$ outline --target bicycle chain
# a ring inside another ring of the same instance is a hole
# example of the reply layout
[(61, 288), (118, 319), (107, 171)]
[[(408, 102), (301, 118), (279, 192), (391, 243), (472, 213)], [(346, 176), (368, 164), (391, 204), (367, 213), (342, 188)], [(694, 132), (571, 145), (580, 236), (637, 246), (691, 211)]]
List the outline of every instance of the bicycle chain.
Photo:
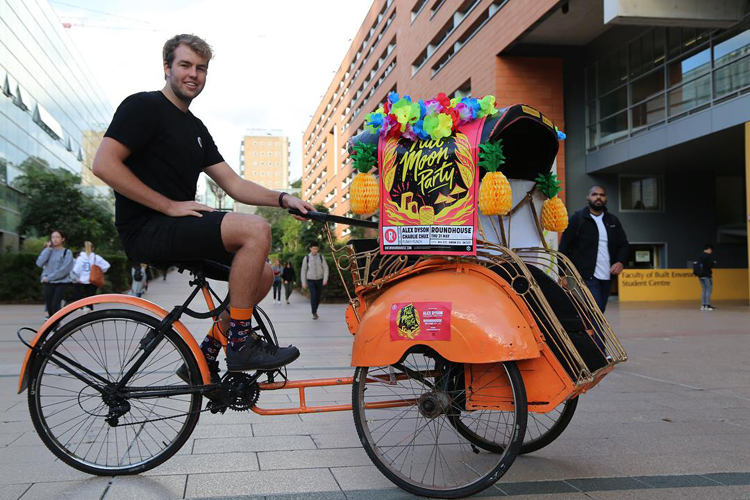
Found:
[(114, 427), (120, 427), (138, 425), (155, 422), (172, 419), (178, 418), (183, 416), (187, 416), (204, 412), (213, 410), (207, 406), (205, 409), (174, 415), (175, 416), (164, 417), (137, 422), (119, 423)]

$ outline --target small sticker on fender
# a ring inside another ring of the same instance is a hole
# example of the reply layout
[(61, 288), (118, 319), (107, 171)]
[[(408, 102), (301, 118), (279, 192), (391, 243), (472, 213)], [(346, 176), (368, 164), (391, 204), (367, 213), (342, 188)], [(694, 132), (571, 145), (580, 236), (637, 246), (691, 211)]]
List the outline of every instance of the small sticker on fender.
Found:
[(410, 302), (406, 303), (392, 303), (390, 314), (390, 337), (392, 341), (449, 341), (451, 337), (450, 322), (452, 303), (448, 302)]

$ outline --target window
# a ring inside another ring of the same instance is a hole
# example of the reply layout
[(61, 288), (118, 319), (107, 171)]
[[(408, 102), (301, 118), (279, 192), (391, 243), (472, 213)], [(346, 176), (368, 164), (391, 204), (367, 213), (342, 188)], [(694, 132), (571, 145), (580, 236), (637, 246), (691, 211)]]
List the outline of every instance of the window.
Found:
[(629, 210), (634, 211), (664, 211), (663, 186), (663, 177), (631, 176), (620, 176), (620, 210), (623, 211)]
[(422, 10), (425, 5), (427, 2), (427, 0), (418, 0), (415, 5), (411, 12), (411, 21), (413, 22)]

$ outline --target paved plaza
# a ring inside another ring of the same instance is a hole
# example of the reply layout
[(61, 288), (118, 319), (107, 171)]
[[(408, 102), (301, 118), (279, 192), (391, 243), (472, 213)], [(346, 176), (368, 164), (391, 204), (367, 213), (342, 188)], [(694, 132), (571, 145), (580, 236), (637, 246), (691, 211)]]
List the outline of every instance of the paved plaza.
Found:
[[(635, 303), (618, 305), (615, 301), (606, 313), (631, 357), (588, 394), (583, 396), (570, 426), (558, 440), (538, 452), (520, 457), (496, 486), (478, 496), (563, 500), (750, 499), (750, 334), (748, 306), (738, 303), (718, 303), (716, 312), (701, 312), (698, 303)], [(383, 477), (366, 456), (357, 437), (351, 414), (346, 412), (292, 416), (259, 416), (253, 413), (202, 414), (198, 427), (180, 453), (158, 468), (138, 476), (112, 478), (87, 476), (56, 460), (33, 430), (27, 407), (27, 394), (17, 395), (17, 377), (25, 350), (15, 337), (20, 326), (38, 327), (42, 321), (41, 305), (1, 305), (0, 316), (0, 499), (123, 499), (222, 498), (377, 499), (412, 498)], [(296, 379), (352, 375), (349, 360), (352, 338), (344, 325), (344, 305), (323, 305), (319, 311), (321, 319), (313, 322), (306, 299), (295, 293), (291, 305), (277, 305), (267, 298), (262, 305), (272, 318), (283, 345), (294, 343), (303, 353), (289, 370), (290, 378)], [(168, 309), (187, 295), (187, 277), (172, 272), (166, 281), (152, 281), (146, 298)], [(308, 399), (316, 402), (351, 403), (351, 386), (312, 390)], [(294, 405), (295, 391), (263, 393), (258, 406), (269, 407)], [(184, 318), (186, 325), (199, 338), (207, 331), (209, 322)]]

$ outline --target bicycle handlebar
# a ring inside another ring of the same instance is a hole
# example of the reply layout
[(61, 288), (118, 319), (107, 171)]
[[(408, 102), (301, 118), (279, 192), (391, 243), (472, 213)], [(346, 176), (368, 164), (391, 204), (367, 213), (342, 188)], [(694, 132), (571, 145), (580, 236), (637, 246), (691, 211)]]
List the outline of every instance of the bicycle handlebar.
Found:
[(361, 227), (368, 228), (377, 229), (379, 226), (377, 222), (363, 220), (340, 216), (322, 212), (313, 211), (309, 211), (305, 214), (296, 209), (288, 209), (288, 212), (293, 215), (299, 216), (317, 222), (324, 224), (329, 222)]

